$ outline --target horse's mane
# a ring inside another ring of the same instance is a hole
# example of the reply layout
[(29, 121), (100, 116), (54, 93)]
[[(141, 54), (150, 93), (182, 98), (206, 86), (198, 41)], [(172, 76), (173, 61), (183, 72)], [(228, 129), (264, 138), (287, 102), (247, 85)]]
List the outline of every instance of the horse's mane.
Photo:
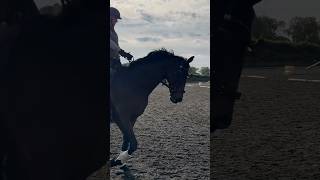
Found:
[(162, 48), (161, 49), (155, 50), (149, 53), (146, 57), (151, 56), (159, 56), (157, 55), (166, 56), (175, 56), (174, 52), (172, 50), (170, 51), (166, 50), (168, 49)]
[(159, 61), (163, 60), (164, 56), (167, 59), (174, 58), (172, 57), (178, 58), (176, 57), (183, 58), (179, 56), (176, 56), (172, 50), (170, 51), (164, 48), (160, 48), (162, 49), (155, 50), (151, 52), (146, 56), (130, 63), (130, 67), (134, 67), (134, 66), (147, 63), (153, 61)]

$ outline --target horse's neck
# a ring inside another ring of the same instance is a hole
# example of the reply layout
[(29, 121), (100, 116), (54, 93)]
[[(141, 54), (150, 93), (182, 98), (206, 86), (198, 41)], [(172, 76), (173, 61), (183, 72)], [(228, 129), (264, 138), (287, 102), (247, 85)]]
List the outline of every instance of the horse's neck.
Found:
[(139, 87), (143, 87), (143, 91), (144, 91), (148, 94), (150, 94), (163, 79), (164, 77), (164, 64), (163, 64), (160, 62), (155, 62), (147, 65), (137, 67), (131, 72), (136, 74), (135, 79), (133, 80), (135, 84), (139, 86)]

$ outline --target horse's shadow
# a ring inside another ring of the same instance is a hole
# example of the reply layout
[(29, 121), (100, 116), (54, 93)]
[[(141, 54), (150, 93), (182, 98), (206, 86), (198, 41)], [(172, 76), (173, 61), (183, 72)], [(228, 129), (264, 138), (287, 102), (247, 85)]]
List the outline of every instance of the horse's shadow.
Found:
[(136, 178), (133, 172), (130, 168), (130, 167), (126, 165), (120, 168), (121, 170), (117, 172), (116, 171), (116, 175), (121, 176), (123, 180), (135, 180)]

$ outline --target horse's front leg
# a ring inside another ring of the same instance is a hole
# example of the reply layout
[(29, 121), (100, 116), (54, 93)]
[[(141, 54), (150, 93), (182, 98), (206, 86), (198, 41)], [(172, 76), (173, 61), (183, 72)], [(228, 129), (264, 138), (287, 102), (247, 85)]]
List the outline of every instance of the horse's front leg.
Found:
[(136, 151), (138, 146), (138, 144), (135, 136), (133, 132), (132, 133), (131, 137), (130, 135), (130, 140), (128, 152), (129, 155), (133, 155), (131, 154)]
[(127, 117), (123, 116), (120, 118), (121, 120), (118, 124), (118, 126), (121, 131), (123, 135), (123, 137), (122, 150), (119, 155), (116, 159), (116, 163), (117, 165), (121, 164), (125, 164), (129, 158), (130, 158), (134, 151), (136, 151), (138, 144), (137, 146), (137, 141), (133, 131), (134, 121), (131, 121), (131, 119)]
[(121, 151), (116, 159), (113, 159), (111, 163), (111, 166), (124, 165), (125, 165), (125, 164), (130, 157), (131, 157), (128, 152), (130, 142), (129, 138), (125, 135), (123, 135), (123, 141)]
[[(129, 120), (130, 127), (128, 131), (128, 136), (124, 136), (123, 146), (122, 147), (122, 151), (127, 150), (128, 150), (128, 154), (131, 155), (132, 155), (134, 151), (135, 152), (138, 146), (138, 144), (133, 130), (135, 122), (136, 122), (136, 118), (130, 118), (130, 122)], [(128, 141), (128, 145), (127, 143)]]
[[(135, 152), (137, 148), (137, 141), (133, 133), (133, 136), (127, 137), (124, 136), (123, 148), (119, 155), (115, 160), (113, 163), (115, 165), (121, 165), (121, 168), (125, 168), (126, 163), (132, 156), (133, 152)], [(126, 151), (125, 149), (124, 147), (126, 147)], [(127, 146), (128, 145), (130, 146)]]
[(118, 158), (116, 159), (120, 159), (124, 158), (125, 159), (132, 155), (136, 150), (138, 145), (136, 138), (133, 132), (133, 128), (128, 131), (132, 131), (129, 136), (125, 135), (123, 135), (123, 142), (122, 147), (121, 151), (122, 150)]
[(131, 156), (132, 155), (129, 155), (128, 151), (130, 142), (129, 138), (127, 136), (123, 135), (123, 142), (121, 151), (118, 156), (118, 157), (112, 160), (111, 161), (111, 167), (119, 165), (125, 165), (125, 164)]
[(129, 148), (130, 141), (128, 137), (124, 135), (123, 136), (123, 141), (121, 150), (123, 151), (127, 151)]

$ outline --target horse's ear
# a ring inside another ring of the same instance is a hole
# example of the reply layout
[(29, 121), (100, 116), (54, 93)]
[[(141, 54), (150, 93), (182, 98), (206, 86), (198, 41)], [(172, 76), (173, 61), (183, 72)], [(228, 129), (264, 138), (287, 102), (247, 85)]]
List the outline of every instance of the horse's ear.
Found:
[(191, 63), (193, 61), (194, 57), (193, 55), (192, 57), (191, 57), (186, 61), (189, 63)]

